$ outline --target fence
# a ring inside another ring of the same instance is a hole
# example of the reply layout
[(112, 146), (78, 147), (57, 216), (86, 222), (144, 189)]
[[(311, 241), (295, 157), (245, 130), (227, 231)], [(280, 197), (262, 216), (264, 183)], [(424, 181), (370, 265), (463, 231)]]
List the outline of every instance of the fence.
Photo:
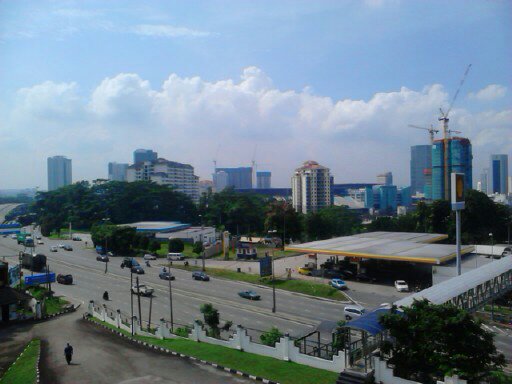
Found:
[[(340, 372), (344, 370), (345, 366), (345, 356), (343, 351), (338, 352), (329, 360), (306, 354), (301, 353), (300, 349), (295, 344), (296, 340), (291, 339), (288, 335), (283, 336), (273, 347), (261, 344), (259, 336), (263, 331), (252, 329), (251, 333), (254, 337), (248, 335), (247, 330), (240, 325), (236, 326), (233, 331), (227, 339), (218, 339), (207, 336), (206, 331), (195, 321), (188, 337), (188, 338), (194, 341), (218, 345), (260, 355), (271, 357), (281, 360), (290, 361), (309, 366), (336, 372)], [(132, 331), (131, 325), (126, 325), (122, 319), (123, 317), (120, 311), (113, 311), (105, 306), (98, 307), (92, 300), (88, 309), (89, 315), (99, 319), (120, 329), (130, 332)], [(139, 320), (134, 315), (133, 320), (133, 333), (137, 335), (155, 337), (160, 339), (180, 337), (170, 332), (169, 323), (162, 319), (159, 319), (156, 327), (154, 333), (147, 332), (140, 324)], [(114, 313), (114, 317), (110, 316)]]
[(334, 347), (332, 342), (326, 343), (321, 341), (321, 336), (319, 331), (314, 331), (300, 338), (296, 339), (294, 343), (299, 349), (300, 353), (328, 360), (331, 360), (333, 356), (338, 353), (338, 349)]

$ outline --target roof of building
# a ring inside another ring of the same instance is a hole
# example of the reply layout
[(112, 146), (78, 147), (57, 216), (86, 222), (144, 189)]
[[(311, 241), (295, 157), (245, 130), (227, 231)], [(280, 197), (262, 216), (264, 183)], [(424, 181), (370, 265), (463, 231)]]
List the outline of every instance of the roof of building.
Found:
[(329, 169), (326, 167), (321, 165), (317, 162), (312, 160), (307, 160), (309, 161), (305, 161), (302, 166), (296, 169), (296, 171), (299, 171), (309, 169)]
[(207, 226), (203, 227), (189, 227), (185, 229), (174, 231), (170, 233), (163, 233), (155, 235), (158, 238), (168, 238), (166, 239), (174, 238), (189, 239), (193, 237), (194, 235), (199, 234), (211, 233), (216, 228)]
[[(403, 261), (432, 264), (440, 264), (455, 257), (456, 246), (447, 244), (430, 244), (447, 238), (448, 235), (423, 233), (393, 232), (384, 232), (380, 231), (342, 237), (287, 246), (286, 250), (298, 251), (306, 253), (316, 253), (332, 255), (338, 255), (359, 258), (376, 259), (396, 261)], [(464, 254), (473, 251), (474, 246), (462, 246), (461, 253)]]
[(364, 209), (365, 207), (365, 203), (361, 201), (356, 200), (349, 196), (339, 196), (335, 195), (334, 198), (334, 205), (339, 206), (346, 206), (350, 209)]
[(191, 224), (186, 224), (179, 222), (166, 222), (149, 221), (145, 222), (139, 222), (127, 224), (121, 224), (124, 226), (135, 227), (137, 232), (174, 232), (183, 229), (189, 228)]
[(442, 282), (427, 289), (412, 294), (394, 303), (398, 307), (411, 305), (415, 299), (417, 300), (426, 299), (435, 304), (442, 304), (448, 302), (453, 298), (495, 277), (512, 269), (512, 256), (507, 256), (487, 264)]
[(0, 306), (14, 304), (18, 302), (19, 301), (24, 301), (32, 299), (32, 296), (29, 295), (23, 292), (21, 292), (17, 290), (10, 287), (4, 287), (0, 288)]
[(384, 329), (380, 322), (380, 317), (390, 312), (391, 308), (379, 308), (361, 317), (347, 323), (343, 326), (353, 329), (357, 329), (365, 331), (372, 335), (376, 335), (382, 332)]

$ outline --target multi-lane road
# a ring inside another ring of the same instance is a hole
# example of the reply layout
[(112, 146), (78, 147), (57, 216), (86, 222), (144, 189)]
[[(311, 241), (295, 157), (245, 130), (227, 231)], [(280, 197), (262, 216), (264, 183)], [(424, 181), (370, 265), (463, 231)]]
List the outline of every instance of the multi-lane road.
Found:
[[(193, 280), (190, 272), (178, 269), (171, 269), (176, 278), (172, 283), (174, 322), (181, 324), (191, 324), (193, 320), (202, 318), (199, 308), (202, 303), (211, 303), (219, 310), (222, 320), (230, 320), (235, 324), (264, 331), (275, 325), (283, 332), (295, 336), (300, 336), (312, 329), (323, 320), (337, 321), (342, 319), (343, 303), (317, 299), (277, 289), (277, 312), (272, 314), (272, 289), (235, 281), (213, 278), (208, 282)], [(55, 284), (53, 290), (85, 304), (92, 300), (103, 304), (102, 295), (104, 291), (109, 291), (110, 301), (106, 304), (114, 310), (119, 309), (125, 313), (131, 313), (130, 280), (130, 269), (120, 267), (122, 257), (111, 257), (107, 267), (109, 272), (105, 273), (105, 263), (97, 261), (94, 250), (86, 248), (84, 243), (65, 240), (52, 240), (44, 238), (44, 245), (38, 245), (35, 251), (46, 254), (51, 271), (58, 273), (73, 274), (74, 284), (70, 286)], [(160, 280), (158, 276), (161, 260), (152, 261), (152, 267), (144, 267), (146, 273), (139, 276), (140, 283), (152, 286), (155, 290), (152, 306), (152, 323), (161, 318), (170, 320), (169, 286), (167, 281)], [(17, 262), (16, 254), (24, 248), (16, 243), (15, 239), (1, 237), (0, 242), (0, 256), (6, 256), (6, 261)], [(237, 293), (247, 289), (253, 290), (262, 296), (262, 301), (250, 301), (239, 297)], [(143, 320), (148, 321), (150, 300), (144, 297), (141, 302)], [(50, 245), (71, 244), (75, 250), (69, 252), (59, 248), (58, 252), (49, 252)], [(135, 296), (134, 315), (138, 314), (137, 302)]]

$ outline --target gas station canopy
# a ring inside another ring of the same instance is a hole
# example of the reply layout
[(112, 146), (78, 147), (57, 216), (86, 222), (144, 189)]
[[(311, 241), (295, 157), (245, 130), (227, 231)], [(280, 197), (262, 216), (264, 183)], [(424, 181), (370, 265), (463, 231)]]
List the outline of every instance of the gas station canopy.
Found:
[[(439, 265), (456, 257), (456, 246), (449, 244), (432, 244), (432, 243), (446, 239), (448, 235), (424, 233), (392, 232), (379, 231), (361, 234), (299, 244), (288, 245), (285, 249), (298, 252), (345, 256), (355, 258), (413, 262)], [(474, 246), (463, 246), (461, 248), (461, 255), (474, 251)]]

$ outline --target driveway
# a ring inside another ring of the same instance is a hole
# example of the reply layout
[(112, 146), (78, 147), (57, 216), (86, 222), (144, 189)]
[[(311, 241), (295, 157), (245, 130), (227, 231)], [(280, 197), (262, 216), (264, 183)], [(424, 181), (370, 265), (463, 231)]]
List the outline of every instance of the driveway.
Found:
[[(251, 380), (235, 376), (211, 367), (154, 351), (140, 348), (125, 340), (121, 339), (82, 319), (81, 313), (74, 313), (34, 325), (13, 326), (0, 330), (0, 344), (5, 347), (0, 355), (0, 362), (6, 362), (7, 350), (11, 351), (11, 361), (17, 356), (23, 345), (36, 336), (42, 340), (42, 349), (40, 367), (42, 384), (72, 383), (76, 384), (95, 383), (99, 384), (128, 383), (138, 384), (153, 383), (166, 384), (205, 383), (209, 384), (224, 383), (232, 384), (239, 383), (252, 383)], [(63, 352), (67, 341), (74, 347), (73, 365), (67, 366)]]

